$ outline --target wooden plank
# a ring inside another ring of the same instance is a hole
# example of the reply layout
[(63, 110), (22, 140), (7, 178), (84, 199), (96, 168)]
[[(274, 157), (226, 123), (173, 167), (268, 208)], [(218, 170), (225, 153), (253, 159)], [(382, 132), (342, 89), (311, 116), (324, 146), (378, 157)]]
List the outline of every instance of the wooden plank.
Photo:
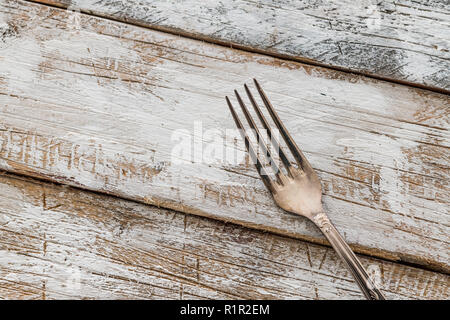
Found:
[[(357, 286), (333, 250), (329, 248), (221, 222), (175, 212), (63, 186), (5, 175), (0, 177), (0, 296), (4, 299), (30, 298), (35, 299), (103, 298), (108, 299), (136, 298), (141, 299), (312, 299), (363, 299)], [(362, 262), (375, 277), (390, 299), (448, 299), (450, 276), (442, 274), (361, 256)]]
[(354, 1), (344, 0), (322, 1), (298, 0), (274, 0), (255, 1), (249, 0), (211, 1), (182, 0), (184, 1), (144, 0), (114, 1), (110, 0), (91, 1), (87, 0), (38, 0), (38, 2), (51, 4), (149, 27), (254, 51), (267, 53), (281, 57), (354, 71), (382, 78), (414, 84), (448, 92), (450, 88), (450, 8), (445, 2), (424, 0)]
[[(179, 141), (172, 139), (175, 131), (182, 128), (196, 138), (187, 139), (193, 148), (195, 140), (210, 146), (205, 130), (217, 129), (219, 137), (225, 137), (225, 129), (235, 128), (223, 98), (254, 75), (260, 79), (289, 130), (321, 177), (324, 187), (324, 205), (337, 227), (356, 251), (387, 259), (407, 261), (437, 270), (449, 272), (449, 107), (449, 97), (441, 94), (334, 71), (226, 48), (81, 14), (82, 29), (72, 28), (68, 11), (20, 1), (1, 2), (0, 17), (7, 22), (0, 53), (0, 168), (107, 193), (188, 213), (204, 216), (319, 243), (326, 241), (310, 221), (286, 213), (276, 206), (251, 164), (244, 161), (238, 165), (225, 162), (206, 163), (192, 158), (180, 163), (180, 157), (172, 154)], [(226, 143), (218, 142), (214, 146), (226, 146), (228, 152), (245, 153), (241, 139), (229, 139)]]

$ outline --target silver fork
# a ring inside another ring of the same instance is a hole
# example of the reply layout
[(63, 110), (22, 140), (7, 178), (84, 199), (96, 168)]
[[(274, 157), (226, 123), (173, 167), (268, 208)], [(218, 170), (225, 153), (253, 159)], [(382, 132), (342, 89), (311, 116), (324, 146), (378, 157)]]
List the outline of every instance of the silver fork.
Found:
[(320, 229), (352, 274), (365, 297), (371, 300), (385, 300), (384, 296), (369, 277), (363, 266), (329, 219), (322, 206), (322, 193), (320, 180), (315, 172), (286, 129), (258, 82), (254, 79), (255, 85), (260, 96), (272, 119), (296, 161), (298, 167), (292, 166), (285, 152), (274, 135), (267, 120), (255, 100), (245, 83), (244, 87), (250, 101), (259, 119), (267, 133), (267, 139), (273, 146), (278, 152), (279, 158), (283, 164), (286, 173), (282, 172), (269, 151), (268, 145), (264, 142), (257, 126), (238, 92), (234, 91), (239, 104), (251, 128), (256, 135), (257, 141), (275, 173), (275, 180), (270, 177), (257, 154), (239, 118), (228, 97), (226, 100), (235, 122), (244, 139), (246, 148), (250, 155), (264, 183), (271, 193), (278, 206), (287, 211), (308, 218)]

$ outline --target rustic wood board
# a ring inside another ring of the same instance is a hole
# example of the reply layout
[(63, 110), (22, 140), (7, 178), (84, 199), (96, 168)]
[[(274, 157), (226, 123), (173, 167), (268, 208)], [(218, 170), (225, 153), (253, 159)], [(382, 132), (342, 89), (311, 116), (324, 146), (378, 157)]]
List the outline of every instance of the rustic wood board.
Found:
[[(140, 299), (359, 299), (363, 298), (351, 276), (332, 249), (209, 219), (189, 215), (68, 187), (11, 176), (3, 175), (0, 179), (0, 279), (0, 299), (82, 299), (121, 299), (125, 298)], [(443, 274), (370, 258), (360, 257), (363, 264), (374, 274), (389, 299), (448, 299), (450, 276)]]
[[(276, 206), (251, 164), (245, 163), (239, 165), (192, 163), (177, 164), (170, 155), (176, 143), (170, 139), (174, 129), (184, 129), (193, 134), (194, 121), (202, 121), (203, 130), (218, 129), (222, 134), (226, 129), (235, 127), (223, 98), (254, 75), (260, 79), (288, 128), (322, 179), (324, 188), (324, 206), (337, 227), (356, 251), (388, 259), (405, 261), (445, 272), (449, 272), (449, 119), (448, 96), (428, 91), (227, 48), (162, 33), (82, 14), (78, 16), (83, 29), (73, 28), (71, 14), (64, 10), (21, 1), (2, 1), (0, 8), (0, 20), (6, 21), (0, 44), (0, 169), (56, 181), (197, 215), (205, 216), (318, 243), (326, 242), (310, 221), (286, 213)], [(230, 149), (244, 153), (242, 141), (234, 140), (226, 144)]]
[(190, 0), (177, 1), (155, 0), (130, 0), (126, 1), (104, 0), (97, 1), (83, 0), (41, 0), (37, 2), (66, 7), (72, 10), (78, 10), (175, 33), (255, 51), (269, 53), (274, 55), (368, 74), (387, 79), (402, 81), (450, 92), (450, 8), (445, 1), (412, 0), (364, 1), (336, 0), (331, 1), (289, 0), (266, 0), (262, 1), (242, 0), (220, 1), (208, 0), (204, 1)]

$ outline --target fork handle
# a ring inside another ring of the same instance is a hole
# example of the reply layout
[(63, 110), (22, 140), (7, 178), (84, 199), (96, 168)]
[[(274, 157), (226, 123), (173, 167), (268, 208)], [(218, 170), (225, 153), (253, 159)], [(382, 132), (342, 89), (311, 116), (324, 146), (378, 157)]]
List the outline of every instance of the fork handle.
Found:
[(367, 300), (385, 300), (386, 298), (373, 282), (370, 278), (359, 260), (345, 241), (331, 222), (325, 213), (321, 212), (321, 213), (316, 214), (312, 220), (320, 229), (329, 241), (341, 259), (343, 260), (355, 279), (357, 283)]

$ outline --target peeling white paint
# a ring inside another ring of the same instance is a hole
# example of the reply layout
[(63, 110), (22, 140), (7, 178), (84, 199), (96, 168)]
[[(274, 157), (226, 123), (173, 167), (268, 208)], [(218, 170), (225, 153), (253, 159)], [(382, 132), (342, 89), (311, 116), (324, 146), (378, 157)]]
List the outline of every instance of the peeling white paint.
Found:
[[(105, 16), (110, 16), (147, 25), (168, 28), (177, 32), (181, 30), (200, 36), (298, 58), (304, 58), (329, 65), (336, 66), (398, 80), (402, 80), (443, 89), (449, 89), (449, 49), (450, 39), (447, 31), (449, 23), (449, 9), (439, 2), (401, 0), (380, 2), (371, 0), (357, 1), (344, 0), (322, 1), (259, 1), (257, 5), (253, 2), (238, 0), (219, 2), (211, 0), (198, 1), (192, 0), (170, 2), (163, 0), (102, 1), (77, 0), (71, 2), (71, 7)], [(64, 5), (65, 1), (58, 1)]]
[[(292, 135), (319, 173), (324, 185), (324, 204), (335, 224), (349, 242), (374, 251), (399, 256), (416, 257), (419, 263), (425, 263), (423, 259), (445, 265), (448, 261), (448, 252), (442, 248), (448, 241), (448, 172), (443, 170), (449, 134), (442, 125), (448, 103), (444, 95), (329, 70), (242, 52), (97, 18), (90, 16), (82, 32), (59, 29), (50, 18), (35, 27), (31, 36), (25, 35), (1, 48), (0, 55), (9, 57), (8, 63), (0, 66), (1, 74), (7, 75), (7, 85), (0, 87), (0, 118), (7, 131), (0, 131), (0, 168), (22, 172), (27, 170), (54, 180), (174, 209), (298, 237), (322, 241), (322, 236), (312, 224), (303, 219), (287, 214), (276, 206), (252, 166), (224, 166), (213, 164), (174, 165), (171, 161), (172, 148), (171, 133), (176, 129), (194, 130), (194, 121), (202, 121), (203, 130), (235, 128), (223, 97), (257, 76)], [(428, 104), (439, 111), (424, 120), (417, 120), (417, 113), (426, 112)], [(431, 148), (430, 161), (422, 161), (419, 148)], [(425, 198), (421, 189), (440, 195), (439, 201)], [(35, 6), (28, 4), (25, 14), (34, 15)], [(242, 153), (244, 145), (230, 143), (231, 147)], [(55, 10), (55, 18), (64, 19), (65, 11)], [(406, 179), (419, 180), (419, 186)], [(117, 61), (117, 68), (112, 69), (112, 61)]]
[[(33, 182), (0, 176), (0, 222), (4, 234), (9, 238), (0, 237), (0, 242), (5, 249), (0, 250), (0, 280), (4, 285), (0, 286), (0, 297), (7, 299), (27, 298), (38, 299), (159, 299), (201, 298), (218, 299), (240, 298), (253, 299), (363, 299), (350, 275), (332, 249), (235, 226), (226, 225), (220, 222), (174, 212), (106, 196), (45, 183), (38, 186)], [(448, 295), (448, 276), (376, 259), (361, 257), (362, 263), (376, 270), (383, 270), (380, 285), (389, 299), (445, 299)], [(44, 190), (46, 195), (47, 208), (38, 200)]]

